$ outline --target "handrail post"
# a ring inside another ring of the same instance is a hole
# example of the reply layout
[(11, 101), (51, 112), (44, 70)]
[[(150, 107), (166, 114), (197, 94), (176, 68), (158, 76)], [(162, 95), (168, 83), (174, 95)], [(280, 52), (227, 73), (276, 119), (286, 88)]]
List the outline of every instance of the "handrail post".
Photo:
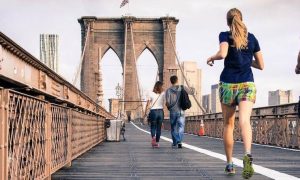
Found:
[(68, 137), (67, 158), (67, 164), (64, 166), (69, 167), (71, 167), (72, 161), (72, 111), (73, 110), (69, 109), (67, 111), (68, 116), (67, 114), (68, 118), (67, 127)]
[(51, 167), (52, 163), (51, 158), (52, 138), (51, 125), (52, 120), (51, 105), (52, 104), (48, 103), (46, 105), (46, 111), (45, 130), (46, 135), (45, 154), (46, 166), (45, 171), (46, 179), (51, 179)]
[(0, 180), (4, 180), (8, 179), (8, 97), (8, 91), (1, 89), (0, 90)]

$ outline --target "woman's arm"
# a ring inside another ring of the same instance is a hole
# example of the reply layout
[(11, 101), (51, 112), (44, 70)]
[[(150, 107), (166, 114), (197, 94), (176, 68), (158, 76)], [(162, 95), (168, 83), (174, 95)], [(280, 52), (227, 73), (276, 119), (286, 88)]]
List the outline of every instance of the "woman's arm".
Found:
[(207, 59), (207, 64), (211, 66), (213, 66), (215, 60), (220, 60), (225, 59), (226, 55), (227, 57), (228, 49), (228, 43), (226, 42), (222, 42), (221, 44), (220, 42), (219, 50), (216, 54), (212, 56)]
[(251, 66), (258, 69), (263, 70), (264, 68), (264, 63), (261, 51), (259, 51), (255, 53), (254, 56), (255, 60), (252, 61), (252, 65)]
[(150, 100), (147, 100), (147, 101), (144, 114), (143, 117), (144, 120), (147, 116), (148, 110), (148, 109), (150, 106)]
[(148, 112), (151, 105), (152, 100), (150, 96), (147, 100), (144, 114), (143, 118), (147, 117)]

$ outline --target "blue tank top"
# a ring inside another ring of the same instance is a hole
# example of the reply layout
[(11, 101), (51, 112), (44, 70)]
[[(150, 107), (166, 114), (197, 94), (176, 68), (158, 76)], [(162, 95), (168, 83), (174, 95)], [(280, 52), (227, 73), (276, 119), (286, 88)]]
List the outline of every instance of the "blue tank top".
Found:
[(229, 46), (228, 49), (228, 53), (224, 61), (224, 68), (222, 72), (220, 77), (220, 81), (227, 83), (235, 83), (250, 82), (254, 82), (253, 74), (252, 71), (251, 66), (253, 58), (253, 56), (256, 52), (260, 51), (260, 47), (258, 42), (254, 35), (250, 33), (248, 33), (248, 43), (247, 48), (238, 50), (234, 45), (232, 35), (231, 37), (231, 32), (226, 31), (228, 32), (221, 32), (219, 35), (219, 41), (220, 43), (225, 42), (227, 42)]

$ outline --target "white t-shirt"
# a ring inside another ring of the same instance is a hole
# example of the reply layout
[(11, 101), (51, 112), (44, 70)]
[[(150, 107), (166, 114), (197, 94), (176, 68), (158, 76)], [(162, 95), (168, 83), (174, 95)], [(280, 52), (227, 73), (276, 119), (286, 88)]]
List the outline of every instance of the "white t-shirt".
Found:
[[(162, 94), (157, 94), (153, 92), (151, 92), (149, 93), (150, 107), (152, 106), (151, 110), (152, 109), (163, 109), (165, 100), (165, 92), (160, 93)], [(155, 103), (153, 106), (154, 101)]]

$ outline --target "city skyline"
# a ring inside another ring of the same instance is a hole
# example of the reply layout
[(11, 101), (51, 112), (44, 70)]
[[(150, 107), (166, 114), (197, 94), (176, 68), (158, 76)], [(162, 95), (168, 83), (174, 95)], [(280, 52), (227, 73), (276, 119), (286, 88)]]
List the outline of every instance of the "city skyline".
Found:
[(59, 58), (58, 52), (59, 36), (55, 34), (40, 34), (40, 61), (42, 62), (57, 73), (59, 72)]
[(273, 91), (269, 91), (268, 96), (268, 105), (271, 106), (285, 104), (292, 103), (294, 102), (292, 94), (293, 94), (291, 90), (288, 90), (286, 91), (278, 89), (279, 90)]
[[(225, 19), (226, 13), (230, 8), (235, 7), (240, 8), (243, 13), (245, 22), (250, 32), (253, 32), (259, 40), (264, 57), (266, 66), (264, 71), (253, 70), (258, 91), (256, 107), (263, 106), (267, 106), (268, 102), (267, 91), (274, 89), (289, 89), (293, 90), (294, 100), (297, 100), (300, 93), (299, 80), (299, 76), (295, 75), (294, 70), (299, 49), (300, 33), (300, 25), (296, 23), (300, 16), (298, 9), (300, 2), (295, 0), (291, 0), (288, 4), (280, 1), (246, 1), (240, 2), (236, 0), (232, 0), (225, 3), (222, 1), (200, 1), (193, 0), (188, 3), (167, 0), (163, 1), (130, 1), (130, 11), (131, 15), (139, 17), (144, 16), (158, 17), (167, 15), (174, 16), (179, 19), (176, 37), (177, 50), (182, 61), (188, 59), (197, 59), (198, 67), (202, 69), (203, 78), (202, 87), (202, 94), (209, 94), (211, 85), (218, 83), (220, 73), (223, 67), (223, 61), (217, 62), (213, 68), (206, 66), (206, 59), (216, 51), (218, 47), (218, 32), (227, 30)], [(54, 33), (60, 36), (61, 53), (60, 60), (60, 74), (69, 81), (71, 82), (79, 63), (81, 50), (80, 31), (80, 26), (76, 20), (82, 16), (96, 16), (98, 17), (109, 16), (119, 17), (127, 13), (127, 7), (119, 8), (121, 1), (117, 1), (94, 0), (87, 3), (81, 0), (75, 1), (68, 0), (63, 2), (58, 1), (42, 2), (35, 0), (24, 2), (20, 0), (14, 0), (10, 1), (3, 1), (0, 10), (0, 21), (1, 25), (0, 30), (11, 38), (35, 56), (39, 58), (38, 38), (40, 33)], [(157, 65), (154, 59), (150, 52), (144, 52), (140, 58), (143, 60), (138, 65), (155, 73)], [(154, 84), (148, 83), (147, 79), (142, 81), (150, 87), (144, 87), (144, 89), (151, 88)], [(119, 60), (112, 56), (105, 59), (114, 59), (116, 65), (120, 65)], [(114, 89), (117, 83), (113, 86), (104, 86), (104, 89)], [(145, 66), (149, 58), (151, 63)], [(112, 71), (108, 66), (105, 71)], [(141, 69), (140, 72), (146, 72)], [(146, 77), (140, 77), (141, 80)], [(184, 9), (180, 8), (184, 5)]]
[(202, 70), (197, 67), (197, 63), (198, 62), (189, 60), (190, 61), (185, 61), (181, 62), (181, 66), (183, 70), (184, 74), (184, 76), (182, 74), (180, 71), (177, 71), (178, 80), (179, 84), (181, 84), (187, 86), (188, 86), (184, 79), (184, 77), (185, 75), (186, 81), (188, 81), (189, 86), (194, 89), (194, 97), (191, 95), (190, 94), (190, 98), (192, 106), (191, 108), (186, 110), (185, 113), (185, 115), (189, 115), (202, 114), (202, 112), (200, 108), (197, 104), (196, 100), (193, 98), (195, 97), (200, 104), (201, 106), (202, 104), (202, 79)]

